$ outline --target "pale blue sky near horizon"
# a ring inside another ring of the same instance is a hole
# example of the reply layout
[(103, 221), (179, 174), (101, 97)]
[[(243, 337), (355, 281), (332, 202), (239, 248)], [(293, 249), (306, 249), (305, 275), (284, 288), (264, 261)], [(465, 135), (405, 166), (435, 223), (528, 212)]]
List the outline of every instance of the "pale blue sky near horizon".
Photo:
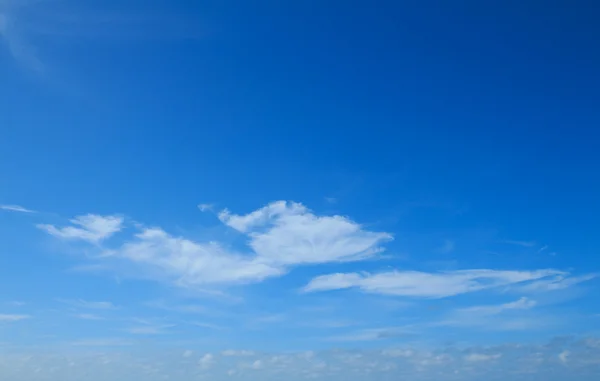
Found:
[(587, 1), (396, 2), (332, 1), (152, 1), (0, 0), (0, 372), (15, 380), (165, 379), (267, 379), (281, 377), (376, 380), (397, 379), (442, 379), (593, 380), (600, 372), (600, 323), (598, 235), (600, 180), (600, 97), (598, 4)]

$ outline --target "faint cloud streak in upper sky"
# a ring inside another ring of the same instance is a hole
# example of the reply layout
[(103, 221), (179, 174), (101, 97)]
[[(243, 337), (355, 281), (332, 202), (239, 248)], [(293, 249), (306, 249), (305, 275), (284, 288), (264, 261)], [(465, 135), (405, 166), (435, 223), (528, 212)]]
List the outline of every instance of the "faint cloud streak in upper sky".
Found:
[(168, 8), (168, 3), (165, 3), (163, 9), (133, 8), (115, 10), (96, 8), (90, 8), (85, 4), (61, 0), (36, 0), (22, 1), (0, 0), (0, 38), (14, 59), (27, 68), (39, 72), (45, 71), (46, 66), (37, 50), (42, 51), (48, 55), (54, 44), (67, 44), (75, 41), (88, 40), (99, 42), (108, 40), (112, 43), (129, 43), (144, 40), (161, 41), (169, 40), (198, 39), (203, 34), (199, 27), (200, 23), (184, 14)]

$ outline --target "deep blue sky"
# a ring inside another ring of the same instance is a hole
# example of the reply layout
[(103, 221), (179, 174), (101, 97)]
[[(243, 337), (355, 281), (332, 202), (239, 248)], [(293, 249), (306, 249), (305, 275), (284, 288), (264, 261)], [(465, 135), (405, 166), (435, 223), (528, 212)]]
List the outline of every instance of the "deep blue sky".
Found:
[[(151, 336), (156, 348), (186, 347), (177, 340), (190, 335), (181, 306), (189, 302), (243, 316), (244, 321), (213, 316), (205, 324), (228, 327), (210, 334), (216, 342), (187, 345), (195, 354), (223, 350), (225, 346), (267, 351), (318, 350), (347, 344), (362, 350), (412, 345), (424, 350), (449, 341), (481, 345), (520, 341), (529, 346), (560, 335), (575, 335), (588, 344), (598, 335), (600, 306), (593, 296), (597, 291), (600, 176), (600, 27), (600, 4), (592, 1), (163, 1), (138, 1), (0, 0), (0, 267), (0, 279), (5, 279), (0, 314), (7, 322), (29, 327), (11, 335), (7, 345), (30, 345), (53, 329), (58, 337), (44, 347), (85, 340), (136, 340), (120, 337), (141, 333), (123, 322), (178, 332)], [(438, 278), (419, 279), (412, 293), (366, 285), (385, 274), (413, 279), (414, 273), (452, 277), (457, 270), (517, 271), (527, 280), (487, 286), (493, 280), (464, 280), (487, 285), (484, 291), (458, 292)], [(177, 237), (191, 244), (219, 243), (228, 254), (208, 252), (219, 258), (237, 253), (270, 268), (265, 269), (235, 260), (199, 273), (189, 270), (203, 251), (186, 251), (168, 239)], [(127, 248), (155, 239), (133, 237), (148, 228), (160, 228), (168, 235), (153, 241), (156, 258), (136, 257)], [(81, 317), (88, 323), (77, 329), (58, 311), (62, 308), (108, 310), (112, 316)], [(309, 287), (318, 277), (336, 273), (363, 274), (365, 283), (355, 279), (344, 287), (327, 277), (327, 286)], [(507, 328), (499, 332), (474, 319), (470, 326), (456, 323), (466, 311), (483, 311), (488, 325)], [(230, 219), (256, 210), (269, 214), (267, 226)], [(312, 331), (295, 323), (308, 320), (336, 320), (336, 327)], [(558, 344), (551, 360), (563, 367), (580, 342), (570, 349)], [(357, 230), (347, 236), (337, 235), (340, 221), (343, 216)], [(94, 215), (74, 232), (71, 218)], [(298, 213), (293, 204), (271, 204), (278, 200), (294, 201), (309, 208)], [(325, 304), (330, 310), (327, 319), (315, 312)], [(199, 367), (208, 371), (217, 360), (212, 358)], [(314, 314), (306, 318), (296, 310), (307, 307)], [(474, 362), (499, 360), (490, 353)], [(207, 292), (230, 301), (199, 297)], [(404, 307), (390, 309), (373, 307), (377, 303)], [(267, 237), (272, 247), (253, 246)], [(591, 368), (575, 367), (583, 378)], [(374, 260), (371, 249), (386, 249)], [(192, 262), (177, 268), (186, 254)], [(556, 271), (536, 278), (534, 271)], [(310, 252), (301, 251), (307, 241), (313, 245)]]

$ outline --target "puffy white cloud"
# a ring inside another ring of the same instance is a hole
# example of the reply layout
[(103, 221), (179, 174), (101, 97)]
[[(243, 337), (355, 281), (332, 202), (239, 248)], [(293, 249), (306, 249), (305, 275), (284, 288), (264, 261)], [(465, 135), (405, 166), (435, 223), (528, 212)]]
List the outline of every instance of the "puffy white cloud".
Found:
[[(23, 207), (19, 205), (0, 205), (0, 210), (1, 210), (24, 213), (37, 213), (33, 210), (31, 210)], [(1, 24), (1, 20), (0, 18), (0, 22)]]
[(345, 217), (337, 215), (331, 216), (317, 216), (301, 204), (293, 202), (277, 201), (246, 215), (238, 215), (232, 214), (227, 210), (222, 211), (219, 215), (220, 220), (227, 225), (241, 232), (249, 235), (249, 245), (260, 259), (264, 262), (276, 265), (286, 265), (350, 261), (363, 259), (374, 255), (382, 250), (379, 244), (392, 239), (391, 234), (366, 231), (358, 224)]
[(304, 291), (309, 292), (354, 288), (358, 288), (365, 292), (400, 296), (434, 298), (440, 298), (493, 288), (512, 285), (524, 282), (531, 281), (565, 273), (557, 270), (515, 271), (508, 271), (483, 269), (465, 270), (431, 273), (412, 271), (394, 271), (375, 274), (363, 273), (341, 273), (325, 275), (314, 278), (304, 287)]
[(48, 224), (40, 224), (36, 226), (41, 229), (54, 236), (59, 238), (73, 240), (82, 240), (94, 243), (97, 243), (107, 238), (120, 231), (123, 226), (123, 218), (119, 216), (102, 216), (91, 214), (76, 217), (70, 221), (74, 226), (69, 226), (61, 228)]
[(179, 284), (188, 286), (193, 285), (224, 283), (243, 283), (260, 281), (266, 278), (283, 274), (284, 270), (261, 262), (255, 258), (229, 251), (216, 242), (200, 243), (183, 238), (172, 236), (159, 228), (149, 228), (136, 235), (136, 239), (126, 243), (114, 252), (114, 256), (148, 267), (151, 272), (159, 271), (162, 275)]

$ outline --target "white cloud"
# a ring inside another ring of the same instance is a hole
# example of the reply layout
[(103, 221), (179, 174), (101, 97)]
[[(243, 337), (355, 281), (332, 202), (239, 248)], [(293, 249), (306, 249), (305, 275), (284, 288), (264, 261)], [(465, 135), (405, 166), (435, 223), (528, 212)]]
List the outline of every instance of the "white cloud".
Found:
[(192, 356), (193, 355), (193, 351), (191, 350), (185, 350), (182, 355), (184, 358), (188, 358)]
[(242, 283), (259, 281), (266, 278), (283, 274), (283, 270), (260, 262), (254, 258), (230, 252), (215, 242), (199, 243), (183, 238), (173, 237), (159, 228), (149, 228), (136, 235), (136, 239), (125, 244), (116, 251), (116, 256), (149, 268), (150, 272), (158, 270), (164, 276), (181, 285), (188, 286), (219, 283)]
[(64, 239), (82, 240), (94, 243), (97, 243), (109, 237), (118, 232), (122, 229), (123, 222), (123, 218), (119, 216), (102, 216), (91, 214), (76, 217), (70, 221), (74, 226), (59, 228), (49, 224), (43, 224), (37, 225), (39, 228), (56, 237)]
[(106, 301), (88, 301), (80, 299), (76, 300), (60, 299), (56, 300), (60, 302), (75, 307), (86, 309), (90, 309), (105, 310), (115, 309), (117, 307), (113, 303)]
[[(36, 213), (35, 211), (28, 209), (18, 205), (0, 205), (0, 209), (3, 210), (16, 212), (25, 213)], [(0, 16), (0, 24), (1, 24), (2, 20), (1, 19), (1, 14)], [(1, 25), (0, 25), (0, 29), (1, 29)]]
[[(135, 275), (156, 278), (174, 283), (180, 286), (197, 288), (204, 285), (229, 284), (241, 284), (259, 282), (267, 278), (280, 276), (288, 272), (291, 267), (297, 265), (360, 260), (374, 255), (382, 250), (378, 245), (392, 237), (387, 233), (377, 233), (364, 230), (356, 223), (343, 216), (317, 216), (299, 203), (279, 201), (246, 215), (241, 216), (232, 214), (226, 210), (219, 213), (219, 219), (227, 225), (247, 235), (249, 239), (248, 245), (253, 250), (237, 252), (217, 242), (198, 242), (182, 237), (174, 236), (157, 227), (139, 227), (140, 231), (120, 246), (106, 250), (111, 254), (100, 258), (117, 267), (121, 266), (129, 268), (135, 263)], [(50, 225), (42, 225), (41, 228), (56, 236), (63, 238), (82, 238), (92, 242), (99, 241), (120, 230), (123, 220), (119, 217), (88, 216), (75, 218), (73, 222), (82, 227), (68, 227), (60, 229)]]
[(278, 265), (289, 265), (309, 263), (320, 263), (350, 261), (364, 259), (372, 256), (381, 251), (379, 244), (392, 239), (391, 234), (372, 232), (363, 230), (361, 226), (345, 217), (337, 215), (331, 216), (317, 216), (301, 204), (293, 202), (277, 201), (246, 215), (235, 215), (226, 210), (219, 213), (219, 218), (222, 222), (236, 230), (246, 234), (250, 237), (249, 245), (263, 262)]
[(3, 322), (15, 322), (27, 319), (31, 318), (30, 317), (29, 315), (13, 314), (0, 314), (0, 323)]
[(304, 292), (310, 292), (354, 288), (360, 288), (363, 292), (402, 296), (432, 298), (440, 298), (504, 286), (508, 286), (564, 273), (556, 270), (516, 271), (491, 270), (487, 269), (477, 269), (475, 270), (463, 270), (433, 273), (429, 273), (414, 271), (394, 271), (375, 274), (363, 273), (340, 273), (320, 276), (312, 279), (304, 288)]
[(210, 353), (208, 353), (201, 357), (200, 361), (199, 359), (199, 364), (202, 369), (208, 369), (212, 367), (214, 365), (215, 361), (214, 355)]
[(489, 354), (473, 353), (465, 356), (465, 360), (469, 362), (485, 362), (498, 359), (503, 356), (500, 354)]
[(251, 368), (255, 370), (258, 370), (263, 368), (264, 366), (263, 361), (261, 360), (256, 360), (251, 364)]

